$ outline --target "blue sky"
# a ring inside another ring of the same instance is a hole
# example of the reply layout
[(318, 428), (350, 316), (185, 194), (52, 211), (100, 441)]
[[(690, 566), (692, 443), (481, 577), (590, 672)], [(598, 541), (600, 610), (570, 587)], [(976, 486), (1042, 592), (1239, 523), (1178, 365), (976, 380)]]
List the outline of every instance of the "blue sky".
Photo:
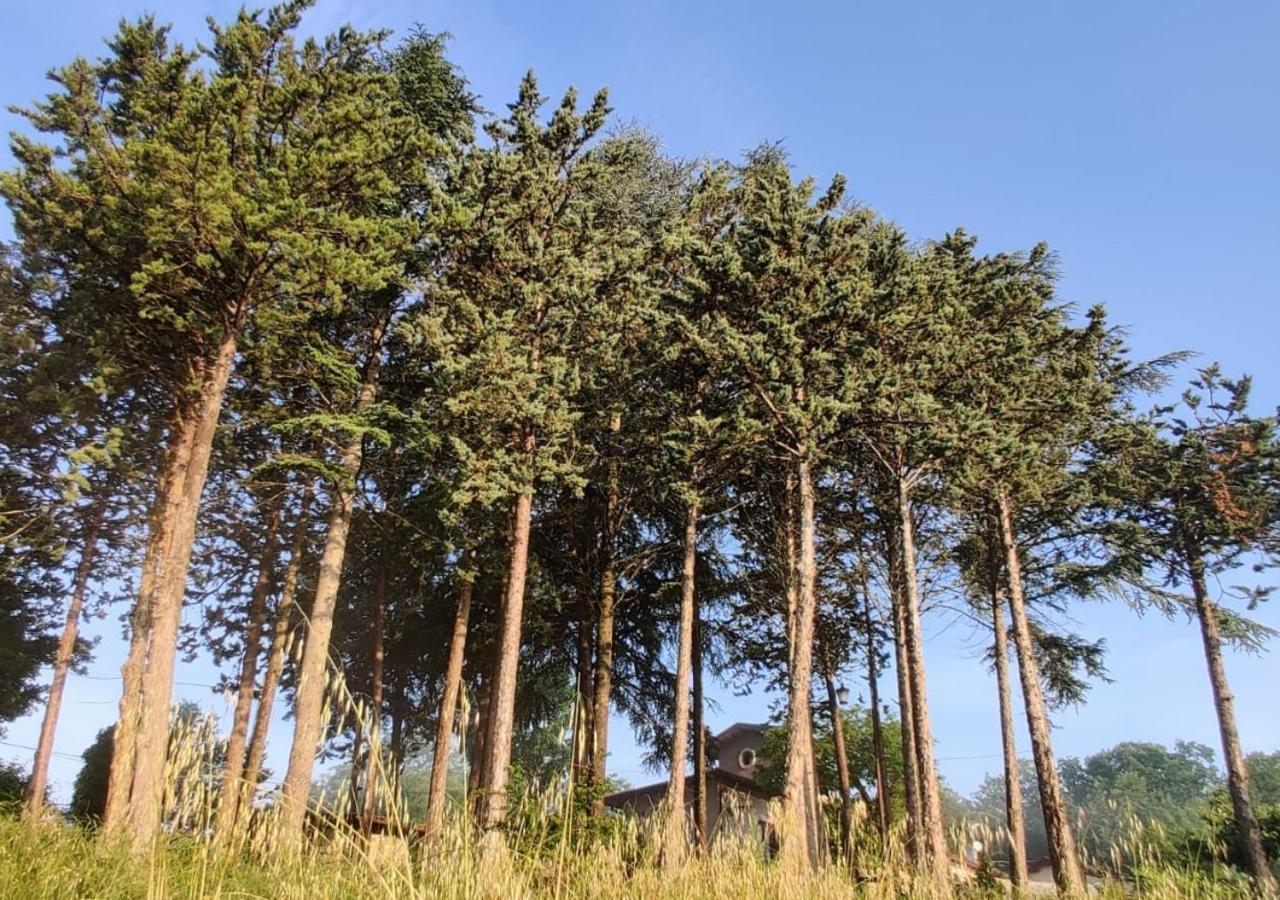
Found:
[[(586, 95), (607, 84), (619, 118), (652, 127), (675, 155), (733, 157), (762, 140), (783, 140), (798, 170), (824, 178), (843, 171), (854, 196), (924, 240), (963, 224), (989, 250), (1024, 248), (1045, 239), (1061, 254), (1063, 295), (1084, 305), (1104, 301), (1144, 357), (1186, 347), (1256, 378), (1255, 401), (1261, 410), (1280, 404), (1278, 260), (1280, 256), (1280, 5), (1273, 2), (866, 2), (548, 2), (319, 0), (305, 27), (320, 32), (346, 22), (401, 31), (414, 23), (455, 34), (451, 51), (488, 107), (500, 110), (530, 66), (552, 98), (572, 83)], [(1127, 739), (1218, 741), (1198, 635), (1188, 623), (1136, 617), (1118, 606), (1087, 606), (1072, 612), (1078, 631), (1108, 638), (1113, 684), (1096, 687), (1086, 707), (1057, 716), (1058, 755), (1081, 755)], [(7, 6), (0, 18), (0, 105), (23, 104), (47, 92), (42, 73), (78, 54), (97, 55), (118, 18), (152, 8), (188, 43), (202, 38), (205, 13), (226, 19), (236, 4), (116, 0), (47, 0)], [(965, 792), (1000, 765), (993, 690), (969, 627), (940, 612), (927, 619), (930, 692), (943, 774)], [(78, 765), (75, 758), (99, 727), (113, 721), (119, 632), (112, 618), (93, 627), (105, 636), (91, 679), (71, 678), (54, 768), (55, 790), (64, 796)], [(1274, 690), (1280, 682), (1280, 656), (1228, 658), (1246, 749), (1280, 749)], [(647, 779), (623, 722), (613, 728), (611, 769), (633, 782)], [(712, 725), (763, 718), (766, 700), (721, 692)], [(215, 680), (205, 663), (179, 667), (179, 693), (224, 710), (227, 703), (197, 685)], [(7, 744), (33, 745), (37, 723), (29, 719), (9, 726)], [(1279, 599), (1258, 616), (1280, 628)], [(26, 759), (26, 752), (0, 743), (0, 758)], [(0, 112), (4, 131), (21, 126), (16, 117)], [(0, 213), (0, 237), (10, 235), (7, 213)], [(277, 767), (286, 731), (277, 728)]]

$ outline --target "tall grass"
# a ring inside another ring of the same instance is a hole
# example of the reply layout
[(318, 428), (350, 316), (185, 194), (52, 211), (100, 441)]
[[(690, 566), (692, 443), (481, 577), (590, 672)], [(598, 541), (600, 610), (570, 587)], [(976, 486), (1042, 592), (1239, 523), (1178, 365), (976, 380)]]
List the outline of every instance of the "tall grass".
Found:
[[(392, 823), (392, 834), (369, 835), (350, 824), (353, 794), (347, 783), (315, 801), (306, 839), (301, 845), (281, 834), (270, 798), (263, 798), (232, 836), (212, 834), (217, 802), (214, 723), (209, 719), (175, 721), (166, 771), (164, 828), (148, 853), (140, 854), (57, 818), (34, 825), (0, 814), (0, 898), (273, 898), (307, 900), (374, 898), (558, 898), (687, 898), (691, 900), (718, 898), (866, 898), (870, 900), (928, 896), (927, 887), (913, 877), (900, 827), (882, 841), (861, 814), (849, 860), (798, 876), (767, 860), (753, 835), (721, 835), (708, 853), (666, 866), (657, 857), (657, 822), (618, 817), (586, 829), (569, 792), (558, 786), (530, 789), (512, 805), (500, 851), (482, 845), (463, 810), (454, 810), (441, 839), (428, 846), (414, 837), (391, 766), (385, 764), (374, 734), (368, 780), (380, 814)], [(1088, 861), (1092, 869), (1125, 872), (1098, 892), (1108, 897), (1196, 898), (1249, 896), (1247, 881), (1212, 860), (1187, 860), (1160, 829), (1146, 827), (1134, 817), (1109, 861)], [(330, 721), (340, 730), (352, 724), (369, 734), (367, 711), (349, 695), (339, 676), (329, 679)], [(991, 848), (1006, 839), (998, 830), (977, 825), (953, 829), (952, 842), (958, 849), (976, 838)], [(957, 893), (966, 898), (1005, 896), (1001, 887), (958, 878)]]

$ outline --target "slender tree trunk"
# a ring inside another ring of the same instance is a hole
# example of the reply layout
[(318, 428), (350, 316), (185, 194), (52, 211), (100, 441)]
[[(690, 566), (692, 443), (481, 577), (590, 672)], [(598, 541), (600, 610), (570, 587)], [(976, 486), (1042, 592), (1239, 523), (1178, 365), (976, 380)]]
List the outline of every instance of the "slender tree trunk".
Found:
[(49, 767), (57, 724), (66, 682), (77, 643), (79, 623), (97, 552), (97, 546), (111, 493), (110, 486), (114, 481), (114, 476), (93, 504), (87, 519), (79, 561), (75, 574), (64, 626), (57, 649), (52, 677), (31, 773), (26, 789), (24, 811), (30, 820), (39, 819), (43, 814)]
[(890, 804), (889, 785), (887, 777), (882, 727), (879, 704), (878, 663), (873, 619), (871, 609), (871, 596), (864, 583), (863, 589), (864, 595), (865, 625), (867, 644), (867, 666), (874, 763), (877, 793), (875, 803), (878, 831), (883, 836), (887, 833)]
[(817, 864), (817, 848), (813, 840), (812, 812), (808, 800), (812, 753), (810, 694), (812, 674), (812, 656), (816, 599), (816, 561), (815, 494), (808, 460), (802, 457), (797, 466), (797, 484), (799, 496), (799, 586), (792, 637), (792, 664), (789, 674), (788, 714), (789, 736), (785, 768), (783, 802), (787, 828), (782, 847), (782, 856), (795, 868), (811, 868)]
[(904, 479), (898, 479), (898, 519), (904, 600), (903, 609), (906, 628), (906, 645), (913, 703), (914, 740), (918, 766), (921, 813), (930, 871), (942, 892), (949, 892), (949, 858), (942, 816), (940, 787), (935, 760), (928, 699), (918, 592), (916, 576), (916, 557), (913, 516), (908, 485)]
[(688, 818), (686, 810), (686, 775), (689, 723), (689, 694), (694, 642), (695, 584), (699, 505), (696, 500), (690, 500), (686, 508), (686, 514), (681, 582), (681, 600), (674, 699), (672, 750), (667, 798), (668, 805), (663, 858), (671, 865), (684, 859), (688, 846)]
[[(490, 731), (486, 737), (484, 767), (479, 817), (486, 844), (492, 848), (501, 841), (499, 829), (505, 819), (517, 676), (520, 654), (532, 511), (532, 489), (518, 494), (513, 507), (512, 550), (503, 608), (490, 714)], [(525, 442), (526, 454), (533, 452), (533, 435), (528, 433)]]
[[(386, 564), (384, 560), (379, 563), (374, 592), (374, 639), (370, 712), (371, 719), (369, 748), (364, 769), (364, 789), (362, 815), (365, 821), (371, 821), (376, 807), (378, 770), (380, 766), (381, 730), (384, 701), (384, 674), (387, 577)], [(394, 783), (394, 778), (387, 778), (388, 783)]]
[(700, 853), (705, 851), (709, 842), (709, 833), (706, 768), (707, 752), (707, 737), (704, 718), (703, 664), (704, 635), (699, 602), (695, 591), (693, 605), (691, 661), (692, 675), (692, 695), (691, 726), (693, 730), (693, 777), (695, 782), (693, 815), (696, 845)]
[(842, 861), (850, 858), (852, 823), (852, 786), (842, 718), (840, 711), (835, 682), (829, 663), (824, 666), (823, 675), (826, 689), (827, 709), (830, 716), (837, 770), (841, 792), (840, 854)]
[[(117, 724), (116, 745), (132, 771), (117, 771), (110, 790), (127, 790), (127, 802), (117, 795), (110, 828), (123, 827), (136, 849), (143, 849), (153, 838), (161, 821), (178, 634), (200, 501), (207, 475), (213, 442), (236, 352), (238, 328), (229, 329), (215, 357), (197, 370), (199, 394), (179, 415), (171, 440), (178, 443), (168, 461), (175, 466), (163, 479), (153, 506), (158, 510), (151, 520), (156, 540), (149, 535), (143, 578), (138, 603), (146, 633), (145, 653), (130, 654), (124, 675), (125, 691), (134, 691), (134, 697), (121, 697), (122, 723), (128, 715), (129, 725)], [(127, 740), (131, 746), (120, 748), (120, 743)]]
[(575, 785), (589, 785), (592, 771), (591, 758), (591, 747), (594, 737), (593, 711), (594, 701), (594, 624), (587, 592), (584, 586), (579, 592), (577, 605), (579, 611), (575, 629), (576, 661), (574, 736), (573, 752)]
[(1021, 579), (1021, 567), (1013, 525), (1011, 505), (1007, 496), (1001, 492), (997, 497), (998, 520), (1009, 592), (1009, 603), (1020, 678), (1051, 859), (1056, 883), (1061, 893), (1073, 896), (1083, 894), (1085, 887), (1066, 805), (1050, 740), (1050, 725), (1041, 685)]
[(469, 549), (463, 557), (460, 575), (460, 586), (444, 679), (437, 724), (425, 823), (427, 841), (437, 841), (443, 830), (448, 769), (454, 719), (458, 708), (475, 576), (473, 570), (473, 554)]
[(1010, 848), (1009, 853), (1009, 871), (1011, 884), (1015, 895), (1027, 889), (1028, 881), (1024, 817), (1022, 805), (1020, 772), (1014, 730), (1006, 628), (1004, 611), (1005, 601), (999, 582), (999, 568), (992, 565), (992, 590), (994, 653), (997, 682), (1004, 771), (1006, 818)]
[[(306, 637), (294, 701), (295, 727), (286, 774), (281, 789), (280, 833), (287, 843), (301, 840), (317, 750), (323, 731), (322, 715), (331, 635), (348, 536), (353, 516), (356, 485), (363, 459), (363, 436), (356, 436), (344, 446), (340, 462), (338, 480), (331, 490), (331, 508), (311, 613), (306, 629)], [(371, 336), (369, 356), (361, 386), (354, 408), (357, 412), (367, 407), (376, 398), (382, 340), (390, 314), (379, 321)]]
[(886, 542), (886, 557), (893, 621), (893, 631), (895, 651), (895, 668), (900, 715), (901, 750), (903, 761), (903, 787), (907, 818), (907, 853), (917, 861), (926, 850), (921, 800), (920, 775), (915, 743), (915, 713), (911, 680), (911, 666), (908, 648), (908, 631), (900, 556), (897, 546), (897, 539), (895, 535)]
[(470, 751), (471, 762), (468, 774), (467, 792), (470, 806), (475, 816), (479, 818), (481, 790), (485, 782), (485, 761), (491, 718), (493, 687), (493, 677), (496, 671), (496, 659), (493, 666), (489, 666), (478, 689), (476, 726), (473, 746)]
[(280, 502), (273, 501), (269, 513), (258, 570), (251, 594), (244, 634), (244, 645), (237, 687), (237, 694), (227, 746), (214, 833), (224, 837), (236, 821), (238, 804), (243, 792), (244, 767), (250, 716), (267, 610), (267, 597), (271, 587), (271, 577), (276, 565), (276, 542), (280, 516)]
[(237, 820), (233, 832), (243, 820), (246, 806), (261, 775), (276, 694), (282, 673), (289, 636), (292, 632), (293, 616), (304, 553), (312, 491), (309, 485), (303, 493), (293, 534), (289, 562), (286, 569), (272, 624), (272, 634), (251, 739), (249, 743), (242, 785), (242, 793), (237, 803)]
[(1207, 591), (1203, 558), (1198, 548), (1188, 540), (1185, 550), (1217, 716), (1235, 822), (1246, 869), (1260, 894), (1266, 897), (1276, 897), (1278, 892), (1276, 878), (1262, 842), (1261, 831), (1250, 797), (1248, 771), (1240, 742), (1234, 709), (1234, 697), (1228, 683), (1221, 649), (1222, 641), (1216, 608)]
[[(599, 593), (598, 627), (596, 638), (596, 664), (593, 707), (593, 736), (591, 757), (593, 794), (592, 813), (597, 816), (604, 813), (604, 788), (606, 776), (609, 715), (611, 705), (617, 583), (616, 562), (619, 507), (619, 468), (618, 451), (615, 445), (610, 451), (601, 545), (602, 566)], [(611, 416), (609, 426), (612, 440), (615, 444), (621, 429), (621, 413), (615, 411)]]

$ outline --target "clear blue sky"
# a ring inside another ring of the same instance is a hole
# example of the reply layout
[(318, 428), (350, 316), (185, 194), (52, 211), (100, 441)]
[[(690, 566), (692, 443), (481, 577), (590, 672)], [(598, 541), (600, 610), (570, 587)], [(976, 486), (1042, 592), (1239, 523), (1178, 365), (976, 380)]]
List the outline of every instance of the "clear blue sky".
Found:
[[(1117, 321), (1132, 326), (1132, 343), (1141, 356), (1187, 347), (1256, 377), (1255, 400), (1263, 410), (1280, 403), (1280, 293), (1276, 273), (1280, 249), (1280, 3), (1266, 2), (885, 2), (551, 2), (320, 0), (306, 27), (319, 32), (346, 22), (403, 30), (413, 23), (455, 34), (451, 52), (489, 108), (500, 109), (530, 66), (553, 97), (571, 83), (587, 94), (606, 84), (619, 117), (653, 127), (676, 155), (733, 157), (764, 139), (784, 141), (798, 169), (822, 178), (843, 171), (854, 195), (923, 240), (963, 224), (987, 249), (1014, 249), (1045, 239), (1061, 254), (1064, 295), (1083, 304), (1104, 301)], [(1187, 623), (1135, 617), (1119, 607), (1083, 607), (1073, 614), (1082, 633), (1108, 636), (1113, 684), (1096, 688), (1085, 708), (1058, 716), (1058, 754), (1078, 756), (1126, 739), (1217, 741), (1198, 637)], [(968, 627), (938, 613), (927, 621), (931, 699), (944, 775), (965, 792), (1000, 763), (993, 690)], [(0, 17), (0, 104), (24, 103), (46, 92), (43, 72), (77, 54), (96, 55), (118, 18), (147, 8), (130, 0), (45, 0), (7, 5)], [(57, 750), (75, 755), (113, 715), (119, 648), (114, 620), (95, 626), (107, 636), (92, 670), (109, 680), (71, 679)], [(1228, 660), (1246, 749), (1280, 748), (1279, 656), (1233, 657)], [(203, 16), (229, 17), (234, 3), (149, 2), (187, 43), (203, 37)], [(633, 782), (648, 779), (621, 722), (615, 724), (611, 768)], [(714, 725), (765, 716), (765, 700), (721, 694)], [(78, 762), (60, 756), (54, 767), (55, 789), (64, 797)], [(26, 719), (10, 727), (6, 742), (34, 744), (35, 723)], [(207, 664), (180, 666), (179, 682), (212, 682)], [(180, 695), (211, 702), (207, 689), (180, 685)], [(1259, 616), (1280, 627), (1279, 599)], [(27, 754), (0, 744), (0, 758)], [(0, 236), (9, 236), (7, 214), (0, 214)], [(4, 131), (19, 126), (4, 112)]]

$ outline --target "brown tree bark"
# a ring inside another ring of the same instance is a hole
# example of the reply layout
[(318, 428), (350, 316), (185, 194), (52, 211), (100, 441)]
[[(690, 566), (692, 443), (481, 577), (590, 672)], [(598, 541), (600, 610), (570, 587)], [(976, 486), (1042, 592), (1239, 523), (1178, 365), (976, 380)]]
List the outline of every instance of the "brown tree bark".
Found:
[(817, 863), (817, 848), (809, 798), (812, 764), (811, 708), (810, 703), (814, 625), (816, 606), (816, 554), (815, 494), (809, 462), (803, 453), (796, 467), (799, 519), (798, 564), (798, 588), (793, 627), (787, 715), (789, 734), (784, 777), (783, 812), (785, 823), (781, 853), (786, 863), (798, 869), (812, 869)]
[(694, 597), (691, 657), (692, 680), (691, 715), (691, 726), (693, 730), (693, 776), (695, 784), (693, 817), (696, 845), (700, 853), (705, 851), (710, 840), (708, 815), (706, 767), (707, 755), (707, 733), (704, 719), (703, 664), (704, 632), (700, 612), (700, 605), (695, 591)]
[(840, 858), (847, 861), (850, 857), (853, 816), (851, 791), (852, 785), (843, 725), (834, 678), (829, 662), (825, 660), (823, 676), (826, 690), (827, 710), (830, 717), (838, 776), (841, 792), (840, 841)]
[(292, 632), (296, 597), (304, 555), (312, 490), (309, 484), (303, 494), (293, 532), (289, 562), (286, 568), (273, 619), (271, 639), (244, 770), (243, 790), (237, 802), (235, 832), (243, 820), (247, 804), (261, 774), (275, 699), (283, 669), (289, 636)]
[(449, 649), (438, 716), (425, 822), (426, 839), (437, 842), (443, 830), (448, 769), (454, 720), (458, 709), (475, 575), (473, 571), (473, 554), (469, 549), (463, 556), (460, 573), (460, 585)]
[(1014, 530), (1011, 504), (1006, 494), (998, 493), (997, 501), (998, 522), (1003, 551), (1014, 640), (1022, 690), (1055, 881), (1061, 893), (1072, 896), (1083, 894), (1085, 885), (1050, 739), (1050, 725), (1039, 674), (1021, 579), (1021, 566)]
[(887, 833), (890, 804), (890, 788), (887, 775), (882, 726), (879, 703), (878, 664), (874, 625), (871, 607), (871, 596), (864, 581), (863, 589), (864, 597), (865, 626), (867, 645), (867, 668), (876, 788), (875, 808), (878, 832), (883, 836)]
[(942, 893), (949, 893), (949, 858), (942, 816), (940, 787), (935, 760), (927, 691), (920, 609), (916, 573), (916, 556), (913, 515), (909, 487), (904, 478), (898, 480), (898, 521), (903, 593), (903, 617), (906, 628), (906, 648), (913, 708), (914, 741), (918, 767), (918, 782), (924, 842), (927, 853), (928, 869), (935, 881), (935, 889)]
[(471, 762), (468, 774), (467, 794), (471, 810), (478, 820), (480, 809), (481, 790), (485, 782), (485, 764), (487, 740), (491, 722), (490, 711), (492, 707), (493, 681), (496, 670), (496, 659), (492, 665), (488, 666), (478, 689), (476, 724), (474, 742), (470, 752)]
[(1188, 540), (1184, 553), (1188, 566), (1214, 700), (1227, 774), (1228, 788), (1246, 870), (1259, 893), (1266, 897), (1276, 897), (1278, 892), (1275, 874), (1262, 842), (1261, 830), (1250, 797), (1248, 771), (1240, 742), (1234, 709), (1234, 697), (1227, 680), (1222, 652), (1222, 641), (1216, 608), (1206, 588), (1203, 557), (1198, 548)]
[[(532, 513), (532, 491), (528, 490), (518, 495), (513, 506), (511, 556), (503, 606), (488, 733), (485, 740), (483, 781), (479, 799), (479, 820), (487, 846), (496, 846), (501, 840), (499, 829), (505, 819), (517, 675), (519, 662)], [(525, 449), (528, 454), (533, 452), (533, 435), (528, 433), (525, 440)]]
[(921, 800), (920, 776), (915, 743), (916, 730), (907, 626), (900, 560), (896, 536), (891, 536), (886, 544), (886, 558), (890, 595), (895, 654), (895, 669), (899, 707), (904, 799), (907, 815), (907, 853), (916, 860), (926, 851)]
[(177, 641), (200, 500), (206, 479), (216, 429), (236, 353), (238, 326), (227, 329), (215, 356), (194, 366), (192, 382), (200, 386), (194, 396), (179, 403), (166, 457), (166, 470), (161, 477), (152, 509), (135, 620), (138, 627), (123, 671), (124, 691), (114, 744), (121, 761), (118, 767), (113, 759), (105, 826), (109, 832), (124, 830), (136, 850), (146, 848), (157, 831), (161, 820)]
[[(379, 562), (376, 578), (374, 596), (374, 642), (372, 662), (372, 678), (370, 708), (370, 740), (364, 772), (364, 787), (362, 815), (366, 823), (374, 815), (378, 793), (376, 780), (379, 776), (380, 762), (381, 730), (384, 701), (384, 671), (386, 616), (387, 573), (385, 560)], [(390, 782), (395, 780), (386, 778), (386, 773), (382, 772), (383, 779)]]
[(237, 685), (237, 696), (228, 740), (214, 833), (222, 837), (235, 825), (239, 801), (244, 792), (246, 746), (258, 664), (267, 611), (267, 597), (271, 587), (271, 578), (276, 566), (276, 541), (280, 517), (280, 501), (272, 501), (268, 514), (259, 566), (251, 593), (244, 634), (244, 645)]
[(1019, 894), (1027, 889), (1028, 881), (1024, 816), (1022, 804), (1020, 775), (1014, 727), (1009, 669), (1007, 631), (1005, 621), (1005, 597), (1000, 581), (999, 553), (994, 540), (988, 540), (992, 557), (988, 563), (991, 581), (990, 589), (993, 611), (994, 656), (997, 679), (1004, 773), (1006, 818), (1010, 846), (1009, 865), (1010, 882), (1014, 893)]
[(594, 701), (594, 623), (586, 593), (583, 589), (578, 596), (579, 613), (575, 630), (576, 661), (573, 758), (574, 762), (574, 785), (587, 785), (591, 779), (591, 747), (594, 736), (593, 711)]
[[(611, 704), (617, 583), (616, 561), (619, 508), (619, 462), (615, 446), (610, 451), (600, 551), (601, 557), (594, 691), (592, 716), (593, 732), (591, 759), (593, 796), (592, 813), (597, 816), (604, 814), (604, 787), (606, 778), (609, 713)], [(611, 413), (609, 428), (614, 443), (621, 429), (621, 412)]]
[(664, 860), (669, 864), (677, 864), (684, 859), (688, 848), (688, 819), (685, 802), (690, 703), (689, 694), (693, 656), (695, 604), (695, 584), (699, 507), (697, 500), (690, 500), (686, 508), (681, 585), (680, 621), (678, 635), (673, 721), (673, 738), (667, 799), (667, 813), (663, 849)]
[[(355, 436), (344, 445), (340, 460), (338, 480), (331, 489), (331, 508), (310, 617), (306, 625), (306, 636), (294, 703), (295, 727), (286, 774), (281, 787), (280, 835), (287, 842), (293, 843), (301, 840), (317, 749), (323, 729), (322, 716), (330, 642), (348, 535), (353, 517), (356, 483), (363, 460), (363, 436)], [(376, 398), (382, 339), (389, 320), (389, 312), (375, 327), (371, 336), (369, 355), (354, 409), (359, 412)]]
[(49, 767), (57, 724), (66, 682), (78, 638), (78, 628), (96, 556), (98, 542), (111, 493), (112, 478), (90, 508), (86, 522), (80, 556), (74, 578), (64, 626), (56, 653), (52, 677), (31, 773), (26, 787), (24, 813), (31, 820), (39, 819), (43, 814)]

